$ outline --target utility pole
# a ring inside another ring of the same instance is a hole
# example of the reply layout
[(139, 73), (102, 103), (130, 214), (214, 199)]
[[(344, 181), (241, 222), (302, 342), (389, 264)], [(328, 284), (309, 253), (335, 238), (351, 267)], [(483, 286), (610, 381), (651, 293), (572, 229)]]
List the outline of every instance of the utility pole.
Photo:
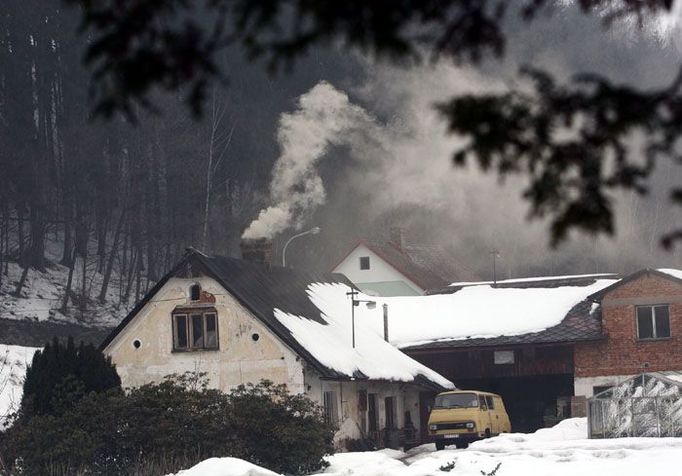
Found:
[(352, 347), (355, 348), (355, 314), (354, 309), (361, 303), (365, 303), (368, 309), (374, 309), (376, 306), (376, 301), (360, 299), (356, 299), (356, 296), (360, 293), (356, 290), (351, 288), (351, 291), (347, 292), (346, 295), (351, 297), (351, 316), (352, 338)]
[(493, 280), (493, 286), (496, 286), (496, 259), (501, 256), (500, 255), (499, 251), (496, 249), (494, 249), (489, 252), (492, 257)]

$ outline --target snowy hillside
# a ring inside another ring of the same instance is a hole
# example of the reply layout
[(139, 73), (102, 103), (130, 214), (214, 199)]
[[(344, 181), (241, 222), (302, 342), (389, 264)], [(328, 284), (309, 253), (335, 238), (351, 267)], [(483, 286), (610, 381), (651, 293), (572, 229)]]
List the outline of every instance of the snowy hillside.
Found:
[[(69, 268), (59, 264), (62, 244), (58, 241), (48, 241), (46, 250), (47, 266), (43, 273), (30, 268), (19, 296), (14, 295), (22, 273), (22, 267), (15, 262), (8, 262), (8, 276), (4, 276), (0, 288), (0, 319), (67, 322), (87, 326), (102, 326), (111, 327), (117, 324), (126, 314), (135, 301), (136, 289), (121, 280), (120, 275), (114, 271), (103, 303), (97, 299), (102, 286), (103, 276), (99, 271), (96, 257), (88, 261), (86, 267), (85, 286), (83, 286), (82, 265), (78, 265), (74, 271), (71, 295), (65, 314), (62, 310)], [(85, 288), (86, 304), (81, 311), (79, 304), (80, 296)], [(132, 288), (127, 302), (124, 297), (126, 287)], [(149, 284), (143, 280), (141, 292)]]

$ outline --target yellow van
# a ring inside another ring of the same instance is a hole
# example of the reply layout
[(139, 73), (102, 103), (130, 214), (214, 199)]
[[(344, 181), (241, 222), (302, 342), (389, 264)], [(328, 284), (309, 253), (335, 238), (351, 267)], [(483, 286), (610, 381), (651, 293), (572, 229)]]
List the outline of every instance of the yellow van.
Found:
[(430, 413), (428, 424), (429, 434), (435, 442), (437, 450), (442, 450), (445, 446), (454, 444), (458, 448), (466, 448), (470, 442), (511, 431), (510, 421), (501, 397), (492, 393), (469, 390), (456, 390), (438, 394)]

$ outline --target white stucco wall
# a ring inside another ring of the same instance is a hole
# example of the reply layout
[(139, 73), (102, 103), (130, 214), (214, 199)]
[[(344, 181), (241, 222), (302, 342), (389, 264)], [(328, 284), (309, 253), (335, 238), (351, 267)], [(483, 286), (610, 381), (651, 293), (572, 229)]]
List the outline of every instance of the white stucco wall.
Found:
[[(187, 279), (171, 278), (152, 299), (107, 347), (104, 352), (111, 356), (125, 387), (139, 386), (152, 381), (161, 381), (166, 375), (188, 371), (208, 372), (209, 386), (226, 392), (242, 383), (256, 383), (263, 379), (286, 384), (292, 392), (300, 393), (305, 391), (303, 380), (303, 363), (299, 357), (244, 308), (213, 279), (205, 277)], [(189, 304), (189, 286), (198, 282), (203, 290), (214, 295), (216, 299), (215, 308), (217, 312), (219, 349), (187, 352), (173, 352), (172, 311), (176, 306)], [(135, 348), (133, 343), (136, 339), (141, 342), (140, 348)], [(256, 332), (260, 338), (255, 342), (252, 337)]]
[(403, 428), (405, 424), (405, 412), (410, 411), (411, 421), (416, 429), (420, 429), (419, 394), (419, 388), (414, 385), (384, 382), (350, 381), (336, 381), (322, 380), (315, 373), (305, 372), (305, 378), (307, 393), (313, 400), (322, 402), (324, 392), (331, 391), (336, 392), (339, 430), (335, 436), (335, 444), (342, 448), (346, 440), (365, 438), (368, 427), (368, 412), (359, 410), (359, 392), (363, 390), (370, 394), (376, 394), (378, 418), (377, 422), (379, 430), (384, 429), (386, 425), (385, 397), (392, 397), (396, 398), (396, 408), (395, 419), (398, 428)]
[(624, 381), (633, 377), (633, 375), (615, 375), (613, 376), (583, 377), (577, 377), (574, 381), (574, 392), (576, 396), (583, 396), (588, 398), (594, 395), (593, 389), (597, 386), (614, 386), (619, 384)]
[[(402, 283), (413, 292), (408, 294), (424, 294), (424, 290), (415, 283), (399, 272), (379, 256), (363, 244), (359, 244), (346, 258), (333, 269), (333, 272), (344, 274), (351, 281), (364, 291), (363, 284), (370, 283)], [(370, 259), (370, 269), (366, 270), (360, 269), (360, 257), (368, 256)]]

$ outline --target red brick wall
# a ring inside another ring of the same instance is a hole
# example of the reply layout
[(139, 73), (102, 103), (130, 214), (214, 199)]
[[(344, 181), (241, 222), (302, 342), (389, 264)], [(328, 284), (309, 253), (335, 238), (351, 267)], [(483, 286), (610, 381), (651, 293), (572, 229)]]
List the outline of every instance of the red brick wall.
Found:
[[(602, 298), (602, 328), (607, 337), (604, 341), (578, 344), (575, 348), (574, 359), (576, 377), (588, 377), (608, 375), (628, 375), (649, 371), (672, 370), (682, 370), (682, 284), (654, 275), (644, 275), (609, 292)], [(635, 306), (648, 304), (669, 304), (671, 336), (669, 339), (652, 341), (638, 341), (635, 314)]]

